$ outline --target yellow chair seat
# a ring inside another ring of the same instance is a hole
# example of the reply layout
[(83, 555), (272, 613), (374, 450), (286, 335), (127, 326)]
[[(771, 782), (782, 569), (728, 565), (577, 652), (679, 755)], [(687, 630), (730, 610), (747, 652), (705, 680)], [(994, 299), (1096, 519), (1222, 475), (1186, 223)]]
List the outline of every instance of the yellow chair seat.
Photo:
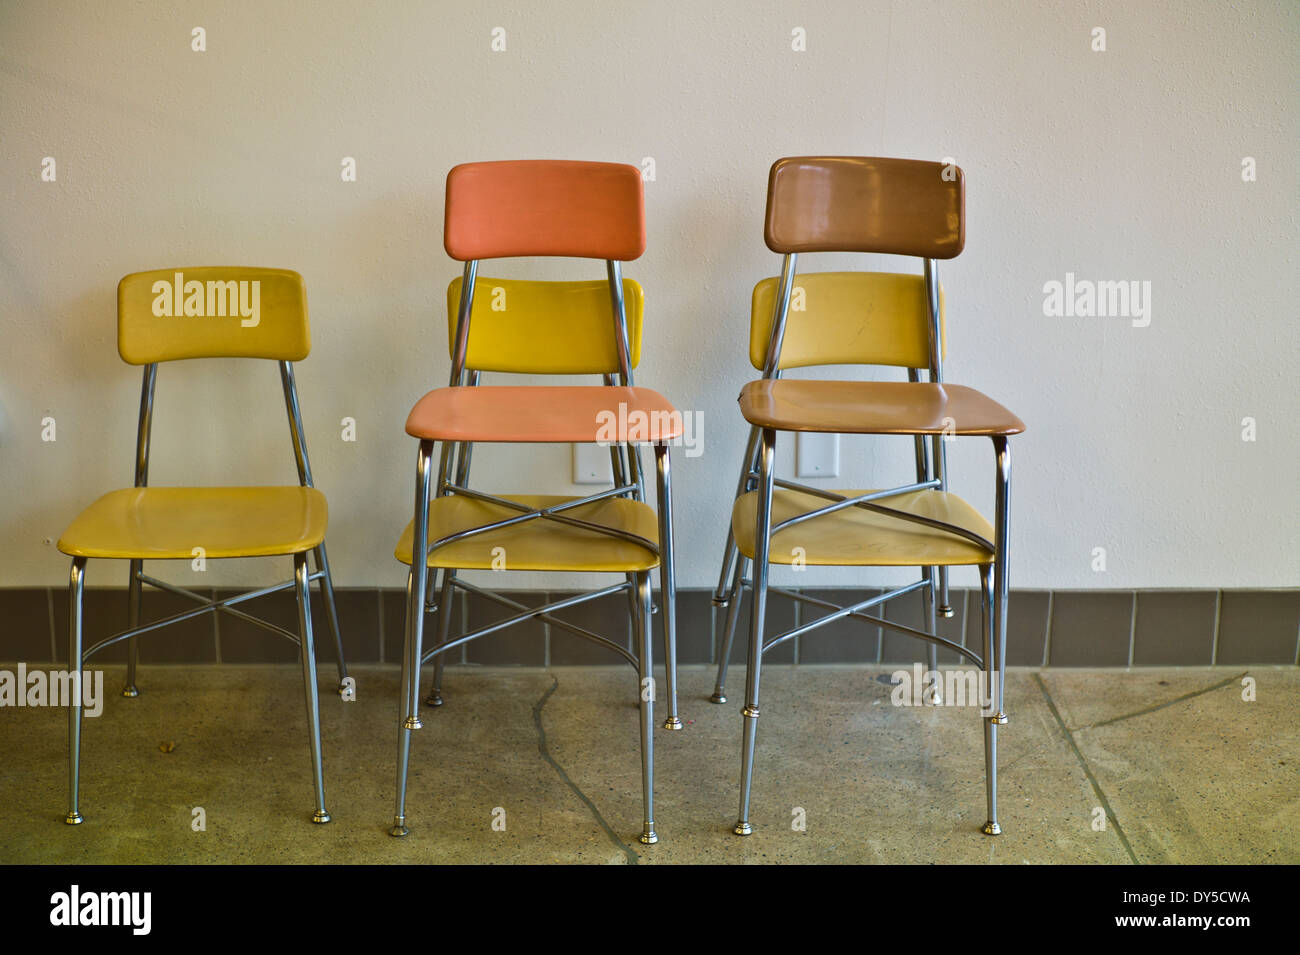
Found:
[[(852, 507), (790, 526), (774, 534), (770, 548), (770, 563), (790, 565), (798, 559), (809, 565), (840, 566), (906, 566), (991, 564), (993, 552), (963, 538), (936, 529), (858, 507)], [(987, 520), (956, 494), (925, 489), (873, 502), (886, 507), (953, 524), (992, 540), (994, 531)], [(732, 524), (738, 548), (746, 558), (754, 558), (757, 490), (738, 497), (733, 507)], [(773, 492), (772, 525), (828, 505), (831, 501), (803, 492), (777, 488)], [(849, 497), (869, 493), (859, 490), (840, 490), (832, 492)]]
[(202, 548), (205, 559), (296, 554), (316, 548), (324, 538), (328, 513), (326, 497), (317, 489), (294, 486), (270, 487), (154, 487), (118, 489), (103, 496), (81, 513), (58, 541), (58, 549), (68, 555), (92, 558), (191, 559), (197, 546)]
[[(659, 565), (655, 552), (634, 542), (539, 517), (520, 524), (471, 536), (433, 549), (428, 558), (428, 567), (467, 569), (491, 569), (503, 567), (508, 570), (534, 570), (620, 572), (649, 570)], [(514, 516), (519, 512), (497, 504), (455, 494), (435, 499), (430, 503), (428, 540), (431, 544), (449, 535)], [(609, 498), (564, 511), (563, 515), (624, 531), (657, 543), (657, 518), (650, 505), (622, 498)], [(576, 498), (551, 495), (496, 495), (536, 510)], [(413, 520), (406, 527), (395, 550), (396, 558), (408, 565), (412, 562)]]

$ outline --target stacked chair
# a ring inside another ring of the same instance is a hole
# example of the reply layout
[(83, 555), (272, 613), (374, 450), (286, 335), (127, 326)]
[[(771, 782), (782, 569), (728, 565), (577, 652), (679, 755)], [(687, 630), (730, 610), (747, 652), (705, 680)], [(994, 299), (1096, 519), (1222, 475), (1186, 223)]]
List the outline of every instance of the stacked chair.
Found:
[[(431, 658), (436, 659), (431, 705), (441, 705), (444, 656), (470, 641), (532, 618), (602, 645), (634, 665), (638, 674), (644, 815), (640, 842), (656, 843), (653, 814), (653, 709), (655, 698), (651, 645), (651, 570), (659, 568), (666, 661), (667, 729), (682, 728), (676, 709), (676, 656), (669, 443), (682, 435), (681, 415), (660, 393), (633, 385), (643, 322), (643, 294), (637, 282), (621, 277), (621, 263), (639, 258), (645, 247), (644, 199), (640, 171), (631, 165), (572, 161), (515, 161), (464, 164), (453, 168), (447, 177), (444, 244), (449, 256), (466, 264), (449, 291), (451, 373), (449, 386), (431, 391), (414, 404), (405, 431), (418, 441), (414, 517), (397, 544), (396, 557), (410, 566), (399, 725), (396, 810), (391, 835), (407, 835), (406, 793), (411, 733), (423, 725), (418, 710), (420, 667)], [(472, 447), (480, 443), (608, 443), (614, 486), (583, 498), (537, 494), (490, 494), (470, 486)], [(532, 608), (459, 577), (460, 570), (605, 572), (623, 578), (610, 586)], [(480, 260), (532, 256), (563, 256), (605, 260), (606, 281), (547, 282), (479, 277)], [(626, 593), (634, 638), (634, 650), (556, 616), (563, 609), (617, 593)], [(504, 619), (466, 633), (453, 633), (450, 609), (457, 589), (515, 611)], [(596, 385), (488, 385), (482, 378), (491, 373), (600, 376)], [(656, 461), (657, 511), (648, 504), (638, 443), (652, 444)], [(437, 640), (424, 649), (424, 616), (436, 612)]]
[[(988, 819), (982, 831), (997, 835), (996, 788), (997, 728), (1007, 721), (1003, 699), (1008, 572), (1009, 441), (1025, 427), (1016, 416), (978, 391), (943, 380), (944, 344), (943, 299), (937, 277), (937, 260), (954, 258), (964, 247), (964, 178), (959, 168), (932, 162), (858, 157), (797, 157), (778, 160), (770, 170), (765, 222), (765, 244), (784, 257), (780, 277), (760, 281), (753, 294), (749, 359), (763, 377), (744, 385), (738, 404), (750, 428), (714, 602), (726, 610), (713, 703), (726, 703), (725, 677), (744, 586), (753, 588), (742, 727), (742, 777), (737, 835), (751, 834), (750, 809), (763, 653), (846, 617), (927, 640), (931, 671), (940, 645), (981, 666), (992, 703), (984, 722)], [(773, 469), (777, 436), (789, 432), (912, 436), (915, 450), (915, 481), (885, 490), (827, 490), (777, 478)], [(843, 566), (920, 567), (920, 580), (844, 606), (768, 583), (772, 563)], [(948, 488), (944, 440), (958, 436), (991, 437), (996, 461), (996, 513), (993, 525)], [(979, 653), (936, 634), (936, 613), (949, 615), (946, 567), (973, 564), (980, 574), (983, 645)], [(847, 272), (795, 274), (798, 254), (822, 252), (883, 253), (923, 258), (922, 274)], [(844, 364), (905, 367), (907, 382), (797, 380), (784, 377), (790, 369)], [(830, 612), (781, 634), (765, 637), (766, 602), (772, 592)], [(866, 612), (919, 590), (928, 627), (924, 632)], [(789, 307), (796, 284), (807, 307), (797, 312)]]

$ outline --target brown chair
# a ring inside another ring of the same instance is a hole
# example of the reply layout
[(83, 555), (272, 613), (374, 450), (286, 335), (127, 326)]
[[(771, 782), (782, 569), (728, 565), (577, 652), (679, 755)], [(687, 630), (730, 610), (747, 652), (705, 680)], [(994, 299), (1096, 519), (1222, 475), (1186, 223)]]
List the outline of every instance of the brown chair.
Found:
[[(752, 300), (750, 358), (763, 377), (744, 386), (739, 408), (751, 427), (714, 603), (727, 609), (713, 702), (725, 704), (725, 677), (743, 586), (753, 589), (743, 721), (742, 781), (737, 835), (751, 833), (750, 798), (757, 730), (762, 655), (774, 647), (847, 617), (927, 641), (931, 671), (936, 670), (938, 645), (973, 660), (983, 671), (988, 820), (982, 831), (996, 835), (996, 732), (1006, 719), (1003, 702), (1007, 591), (1007, 532), (1010, 471), (1008, 436), (1025, 430), (1019, 418), (976, 390), (943, 381), (944, 324), (936, 260), (955, 257), (964, 246), (964, 178), (960, 169), (934, 162), (856, 157), (800, 157), (777, 160), (769, 175), (765, 243), (784, 258), (781, 276), (758, 283)], [(915, 482), (884, 490), (827, 490), (776, 478), (773, 463), (778, 432), (912, 435), (916, 462)], [(768, 583), (770, 564), (920, 567), (920, 580), (844, 607)], [(994, 526), (947, 488), (944, 439), (960, 435), (991, 437), (996, 457), (996, 512)], [(982, 654), (936, 634), (936, 612), (949, 616), (946, 567), (973, 564), (980, 572), (983, 628)], [(812, 273), (796, 276), (797, 255), (806, 252), (890, 253), (924, 258), (923, 274)], [(786, 380), (786, 370), (828, 364), (884, 365), (907, 368), (908, 382)], [(763, 640), (769, 592), (832, 611), (784, 633)], [(865, 612), (919, 590), (928, 627), (923, 632)], [(793, 314), (789, 304), (797, 282), (807, 307)], [(744, 576), (752, 561), (752, 584)]]

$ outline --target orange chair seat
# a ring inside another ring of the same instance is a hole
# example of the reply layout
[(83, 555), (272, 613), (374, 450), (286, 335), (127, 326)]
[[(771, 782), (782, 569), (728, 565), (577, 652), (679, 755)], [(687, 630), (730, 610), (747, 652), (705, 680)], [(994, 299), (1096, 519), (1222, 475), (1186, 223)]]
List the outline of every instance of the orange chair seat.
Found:
[(549, 443), (633, 442), (639, 443), (667, 441), (682, 435), (682, 415), (659, 393), (646, 387), (598, 386), (474, 386), (437, 388), (420, 398), (406, 421), (406, 433), (417, 438), (442, 441)]
[(326, 530), (328, 510), (325, 496), (317, 489), (294, 486), (270, 487), (152, 487), (119, 489), (104, 495), (82, 512), (60, 538), (57, 548), (67, 555), (91, 558), (162, 559), (192, 559), (195, 547), (201, 547), (206, 559), (296, 554), (310, 550), (321, 544)]
[(962, 385), (931, 383), (765, 379), (746, 383), (739, 398), (741, 412), (751, 424), (775, 430), (856, 434), (906, 434), (1007, 435), (1020, 433), (1026, 428), (1017, 416), (977, 390)]
[[(491, 569), (528, 570), (623, 572), (644, 571), (658, 566), (658, 555), (651, 549), (631, 541), (541, 518), (472, 536), (433, 549), (428, 558), (428, 567), (467, 569)], [(455, 533), (515, 516), (519, 511), (462, 495), (450, 495), (430, 501), (428, 540), (430, 544)], [(562, 511), (563, 515), (635, 534), (653, 543), (658, 543), (657, 516), (648, 504), (623, 498), (610, 498)], [(533, 509), (545, 508), (574, 498), (554, 495), (497, 495)], [(401, 562), (410, 565), (412, 558), (414, 521), (405, 527), (394, 553)]]
[[(921, 566), (990, 564), (994, 553), (968, 540), (942, 530), (854, 506), (787, 527), (771, 536), (770, 564), (800, 564), (830, 566)], [(956, 494), (925, 489), (894, 496), (872, 503), (951, 524), (992, 540), (993, 528), (982, 515)], [(733, 507), (732, 524), (738, 549), (748, 559), (755, 555), (757, 490), (739, 496)], [(777, 488), (773, 492), (772, 525), (834, 503), (806, 492)], [(858, 490), (840, 490), (832, 493), (853, 497), (867, 492)]]

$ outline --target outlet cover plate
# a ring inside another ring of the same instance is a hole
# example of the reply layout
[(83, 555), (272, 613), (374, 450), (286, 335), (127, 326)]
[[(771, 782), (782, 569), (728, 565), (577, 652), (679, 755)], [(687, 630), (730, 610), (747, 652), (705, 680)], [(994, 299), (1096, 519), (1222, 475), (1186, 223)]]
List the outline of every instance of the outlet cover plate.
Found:
[(609, 486), (613, 481), (609, 447), (592, 444), (572, 444), (572, 461), (573, 483), (578, 484), (604, 485)]
[(798, 477), (805, 478), (838, 476), (840, 467), (839, 452), (839, 435), (827, 433), (799, 432), (796, 438), (796, 472)]

